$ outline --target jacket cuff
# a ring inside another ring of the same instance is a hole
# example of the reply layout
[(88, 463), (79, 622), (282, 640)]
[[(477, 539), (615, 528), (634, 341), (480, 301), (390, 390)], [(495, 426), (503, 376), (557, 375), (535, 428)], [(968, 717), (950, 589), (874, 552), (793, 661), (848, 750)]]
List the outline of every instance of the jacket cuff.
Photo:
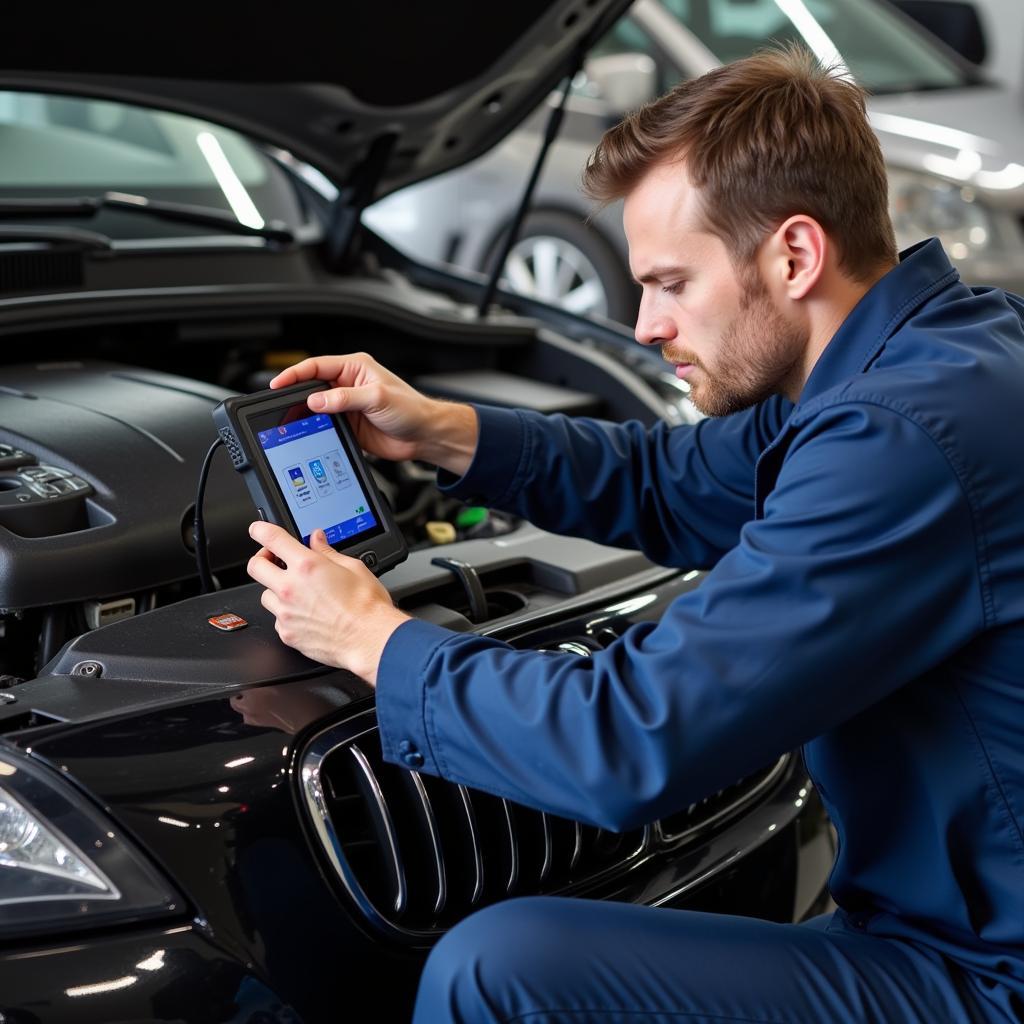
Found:
[(432, 774), (441, 774), (428, 739), (424, 718), (424, 682), (425, 670), (437, 647), (457, 633), (428, 622), (413, 619), (402, 623), (392, 634), (384, 648), (377, 674), (376, 711), (383, 759), (408, 769), (424, 770)]
[(516, 492), (515, 481), (521, 471), (524, 442), (524, 425), (521, 415), (515, 410), (472, 404), (478, 417), (479, 437), (475, 453), (466, 473), (459, 477), (439, 467), (437, 474), (437, 486), (443, 493), (471, 504), (498, 505), (507, 494)]

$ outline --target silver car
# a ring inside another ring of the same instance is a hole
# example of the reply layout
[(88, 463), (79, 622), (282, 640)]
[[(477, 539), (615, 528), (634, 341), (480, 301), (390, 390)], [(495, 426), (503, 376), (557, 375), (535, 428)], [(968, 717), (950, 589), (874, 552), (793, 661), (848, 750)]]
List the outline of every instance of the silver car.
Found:
[[(629, 110), (668, 89), (672, 84), (748, 54), (776, 40), (801, 40), (825, 63), (843, 67), (871, 93), (869, 112), (888, 165), (893, 219), (901, 248), (928, 236), (939, 236), (966, 281), (1024, 291), (1024, 114), (1009, 88), (990, 82), (894, 8), (879, 0), (639, 0), (590, 53), (573, 86), (561, 135), (549, 154), (526, 221), (503, 271), (507, 288), (579, 313), (632, 323), (638, 295), (630, 278), (619, 206), (609, 208), (588, 224), (591, 206), (579, 191), (580, 171), (602, 132)], [(403, 251), (417, 258), (486, 272), (492, 267), (536, 155), (551, 100), (502, 143), (472, 163), (394, 194), (363, 213), (365, 222)]]

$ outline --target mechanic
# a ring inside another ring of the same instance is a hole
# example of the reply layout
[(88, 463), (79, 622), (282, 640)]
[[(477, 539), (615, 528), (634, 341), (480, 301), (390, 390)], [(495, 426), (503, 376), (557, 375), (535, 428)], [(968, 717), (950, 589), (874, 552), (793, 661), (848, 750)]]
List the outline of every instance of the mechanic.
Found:
[(1024, 1021), (1024, 300), (963, 284), (935, 238), (896, 255), (882, 158), (858, 87), (796, 50), (759, 54), (679, 85), (605, 134), (584, 175), (589, 194), (605, 202), (622, 197), (632, 272), (643, 287), (635, 338), (660, 348), (707, 418), (695, 426), (620, 424), (440, 402), (424, 397), (365, 354), (309, 359), (277, 375), (275, 387), (317, 377), (336, 383), (309, 407), (349, 413), (364, 449), (384, 458), (430, 460), (444, 491), (524, 516), (545, 529), (641, 550), (661, 565), (710, 569), (700, 586), (590, 658), (541, 654), (408, 618), (361, 562), (335, 553), (318, 536), (309, 550), (272, 524), (254, 522), (250, 535), (264, 547), (249, 564), (284, 643), (376, 684), (381, 741), (387, 760), (612, 830), (633, 828), (692, 803), (800, 746), (841, 842), (830, 886), (839, 910), (802, 925), (549, 896), (514, 899), (480, 910), (452, 929), (429, 955), (418, 993), (415, 1021), (645, 1022)]

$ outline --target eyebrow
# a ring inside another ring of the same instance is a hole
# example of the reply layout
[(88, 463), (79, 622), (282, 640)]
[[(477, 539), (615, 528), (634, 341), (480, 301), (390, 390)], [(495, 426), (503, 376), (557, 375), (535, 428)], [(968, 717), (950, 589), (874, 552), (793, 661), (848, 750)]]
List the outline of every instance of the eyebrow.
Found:
[(641, 284), (652, 282), (661, 281), (675, 276), (688, 274), (691, 270), (687, 267), (682, 265), (665, 265), (663, 266), (656, 266), (641, 276), (633, 278), (636, 283)]

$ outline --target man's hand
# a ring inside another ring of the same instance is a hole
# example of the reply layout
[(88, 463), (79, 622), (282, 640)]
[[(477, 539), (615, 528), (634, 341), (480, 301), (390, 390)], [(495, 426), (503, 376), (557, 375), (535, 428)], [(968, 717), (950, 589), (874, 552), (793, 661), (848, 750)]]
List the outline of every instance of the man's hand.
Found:
[(477, 444), (478, 428), (476, 414), (470, 406), (434, 400), (419, 392), (365, 353), (309, 358), (279, 373), (270, 383), (271, 388), (278, 388), (317, 378), (336, 385), (330, 390), (312, 395), (308, 400), (309, 408), (316, 412), (345, 413), (361, 448), (374, 455), (390, 460), (418, 459), (433, 463), (461, 477), (468, 468)]
[[(252, 578), (266, 587), (260, 603), (276, 617), (276, 629), (282, 641), (317, 662), (351, 671), (374, 686), (384, 646), (396, 628), (411, 617), (395, 608), (386, 589), (360, 560), (335, 552), (327, 543), (321, 530), (310, 537), (310, 549), (279, 527), (261, 520), (250, 525), (250, 536), (264, 547), (248, 561), (247, 570)], [(275, 556), (285, 564), (284, 568), (275, 563)]]

